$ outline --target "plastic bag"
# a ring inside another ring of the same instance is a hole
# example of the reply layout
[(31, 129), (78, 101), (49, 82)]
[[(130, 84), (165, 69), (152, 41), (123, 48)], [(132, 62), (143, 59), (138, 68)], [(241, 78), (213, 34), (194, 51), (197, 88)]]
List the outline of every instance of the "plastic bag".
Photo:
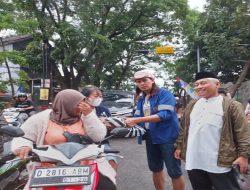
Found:
[(246, 173), (241, 174), (239, 168), (239, 166), (235, 166), (232, 168), (234, 168), (237, 180), (242, 190), (250, 190), (250, 163), (248, 166), (248, 169)]

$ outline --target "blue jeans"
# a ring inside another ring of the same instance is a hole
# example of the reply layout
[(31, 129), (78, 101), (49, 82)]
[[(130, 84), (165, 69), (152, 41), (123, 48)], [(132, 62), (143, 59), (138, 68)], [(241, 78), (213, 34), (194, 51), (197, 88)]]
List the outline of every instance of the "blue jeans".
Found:
[(149, 169), (153, 172), (157, 172), (162, 171), (164, 167), (164, 162), (165, 164), (167, 169), (168, 175), (172, 178), (176, 178), (182, 176), (181, 164), (180, 160), (175, 159), (174, 154), (175, 149), (174, 148), (174, 142), (167, 143), (161, 144), (152, 144), (152, 141), (150, 136), (150, 132), (148, 131), (146, 135), (146, 147), (148, 163)]

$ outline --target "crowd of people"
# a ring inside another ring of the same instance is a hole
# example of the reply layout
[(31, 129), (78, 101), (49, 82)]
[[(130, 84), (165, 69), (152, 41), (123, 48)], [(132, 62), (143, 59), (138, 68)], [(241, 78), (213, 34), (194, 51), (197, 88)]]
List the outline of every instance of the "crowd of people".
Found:
[[(159, 88), (155, 82), (155, 76), (150, 72), (146, 70), (135, 72), (133, 79), (136, 86), (136, 108), (134, 113), (134, 117), (125, 118), (124, 123), (130, 128), (138, 125), (146, 130), (146, 133), (138, 138), (139, 145), (145, 140), (147, 158), (149, 170), (152, 172), (152, 178), (156, 190), (164, 190), (165, 181), (164, 164), (167, 170), (167, 173), (171, 179), (174, 190), (185, 190), (185, 183), (181, 167), (181, 160), (184, 161), (193, 190), (240, 190), (233, 167), (238, 166), (241, 173), (246, 172), (249, 164), (248, 162), (250, 155), (250, 126), (245, 116), (250, 114), (250, 98), (244, 113), (243, 105), (227, 96), (229, 95), (221, 90), (221, 84), (217, 76), (210, 72), (197, 72), (195, 78), (195, 89), (200, 99), (190, 101), (181, 115), (181, 119), (177, 113), (176, 102), (176, 98), (171, 92), (164, 88)], [(58, 144), (68, 141), (63, 134), (66, 131), (70, 133), (76, 133), (88, 135), (95, 142), (101, 141), (113, 128), (105, 118), (111, 116), (109, 110), (101, 105), (103, 98), (102, 90), (92, 85), (85, 86), (81, 93), (75, 90), (67, 89), (58, 93), (53, 101), (52, 108), (38, 113), (27, 119), (21, 127), (25, 133), (25, 137), (39, 145), (54, 144)], [(108, 177), (109, 180), (103, 180), (108, 190), (116, 189), (115, 181), (115, 177), (117, 169), (117, 161), (114, 156), (110, 156), (105, 159), (109, 164), (110, 168), (106, 168), (106, 171), (100, 171), (102, 177)], [(32, 142), (22, 138), (15, 138), (12, 142), (12, 149), (14, 153), (22, 159), (27, 157), (32, 148)], [(26, 109), (33, 112), (33, 106), (26, 102)], [(105, 144), (105, 148), (112, 148), (107, 140)], [(28, 100), (18, 96), (20, 103)], [(30, 169), (35, 166), (29, 166)]]

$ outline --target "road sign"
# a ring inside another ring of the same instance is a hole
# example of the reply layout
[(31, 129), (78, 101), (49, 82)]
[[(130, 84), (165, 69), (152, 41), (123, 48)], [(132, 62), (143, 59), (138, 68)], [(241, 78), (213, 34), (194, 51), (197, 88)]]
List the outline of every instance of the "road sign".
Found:
[(156, 54), (173, 54), (174, 52), (174, 47), (172, 46), (164, 46), (160, 47), (156, 47), (155, 50)]
[(41, 79), (41, 86), (46, 88), (50, 88), (50, 79)]
[(44, 88), (40, 88), (40, 100), (48, 100), (49, 96), (49, 89)]

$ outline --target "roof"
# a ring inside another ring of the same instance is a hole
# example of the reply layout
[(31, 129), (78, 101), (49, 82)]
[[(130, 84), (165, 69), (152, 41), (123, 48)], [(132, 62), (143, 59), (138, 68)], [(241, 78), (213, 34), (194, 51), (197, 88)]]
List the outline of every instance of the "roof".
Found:
[[(32, 36), (30, 35), (22, 35), (18, 36), (14, 36), (3, 38), (2, 37), (3, 42), (5, 45), (12, 44), (20, 42), (27, 40), (32, 39)], [(1, 47), (1, 43), (0, 45)]]

